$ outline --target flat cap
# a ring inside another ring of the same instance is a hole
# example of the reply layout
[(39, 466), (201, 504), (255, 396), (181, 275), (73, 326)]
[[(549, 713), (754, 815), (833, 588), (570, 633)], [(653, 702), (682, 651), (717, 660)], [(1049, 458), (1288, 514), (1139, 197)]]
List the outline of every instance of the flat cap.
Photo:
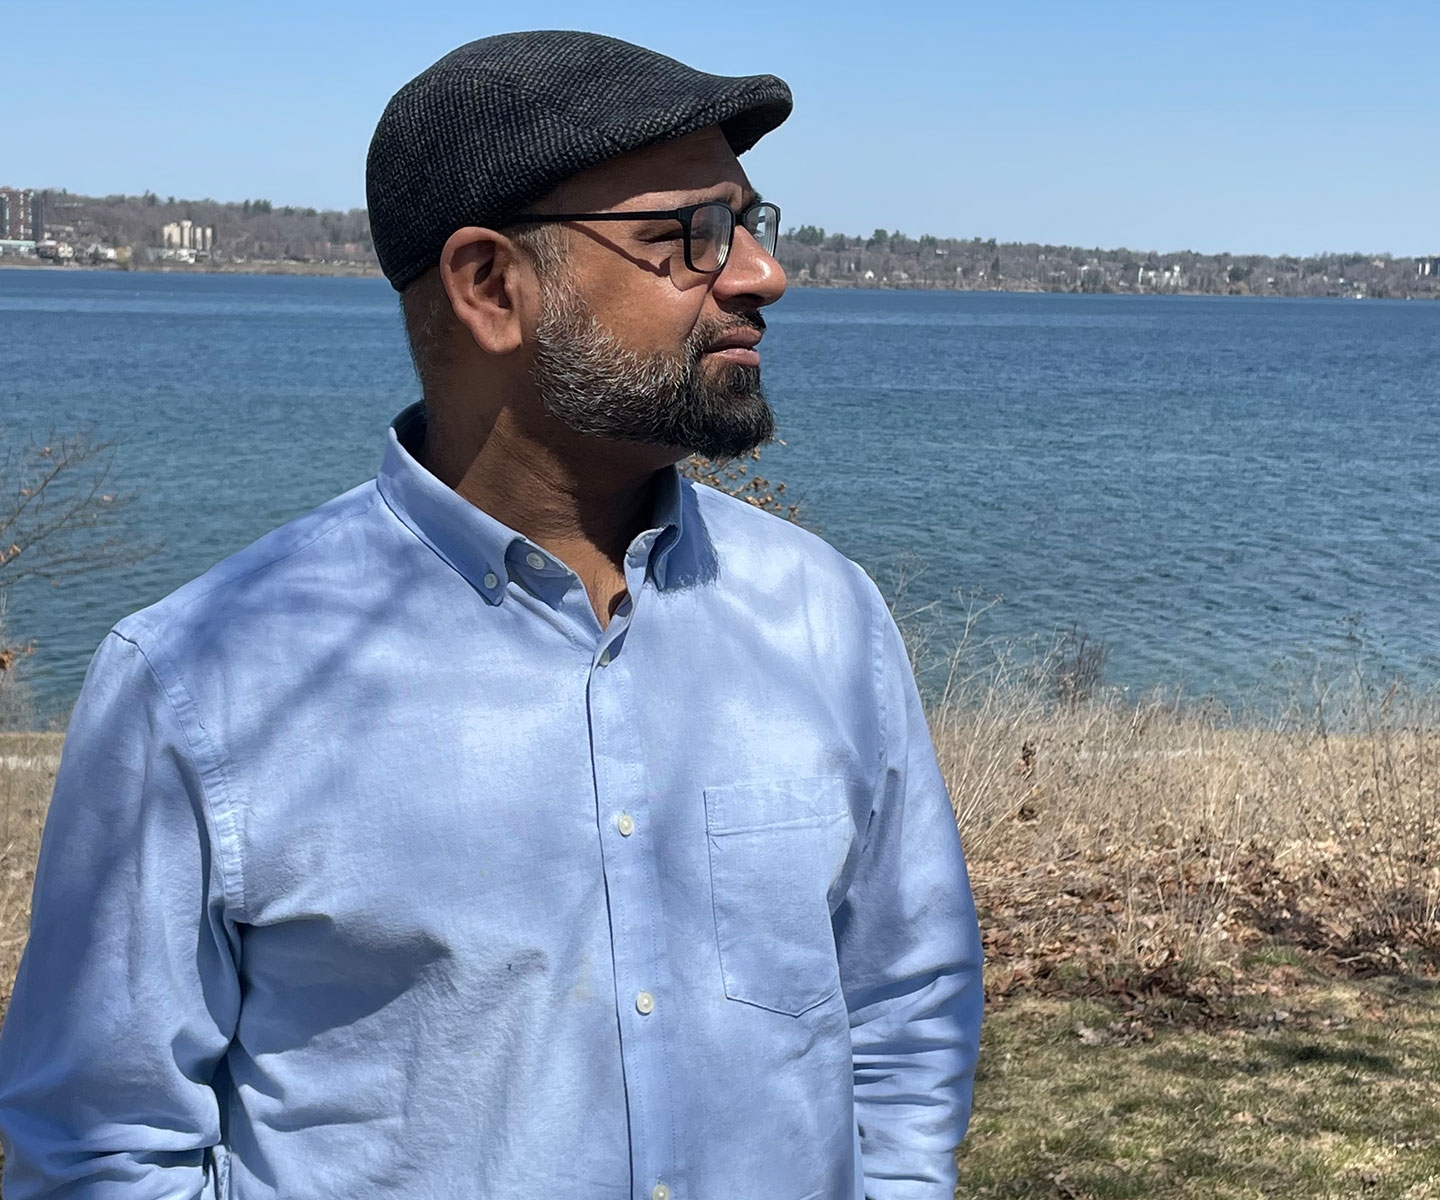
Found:
[(382, 269), (395, 290), (401, 290), (436, 262), (449, 235), (465, 225), (498, 226), (572, 176), (622, 154), (718, 125), (738, 156), (786, 119), (793, 105), (789, 86), (773, 75), (730, 77), (702, 73), (662, 54), (613, 38), (578, 31), (534, 31), (491, 36), (457, 48), (401, 88), (386, 105), (370, 144), (365, 175), (372, 239)]

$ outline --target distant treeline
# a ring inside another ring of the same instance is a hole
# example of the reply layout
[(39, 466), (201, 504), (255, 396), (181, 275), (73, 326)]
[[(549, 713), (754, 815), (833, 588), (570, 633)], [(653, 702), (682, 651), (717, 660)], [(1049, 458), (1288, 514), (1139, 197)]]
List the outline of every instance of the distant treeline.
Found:
[(1415, 259), (1371, 254), (1324, 254), (1306, 257), (1168, 252), (1073, 247), (1031, 243), (999, 243), (994, 239), (942, 239), (927, 235), (916, 238), (878, 228), (868, 237), (833, 233), (808, 225), (786, 231), (777, 254), (791, 277), (804, 285), (1115, 293), (1122, 292), (1155, 292), (1244, 295), (1410, 297), (1440, 297), (1440, 265), (1421, 275)]
[(187, 219), (198, 225), (214, 227), (214, 247), (211, 257), (220, 262), (259, 260), (311, 263), (376, 263), (366, 209), (360, 208), (343, 211), (277, 205), (266, 199), (247, 199), (239, 203), (162, 197), (148, 191), (140, 196), (86, 197), (63, 191), (45, 194), (46, 231), (49, 236), (68, 241), (80, 252), (93, 243), (133, 249), (135, 260), (144, 263), (148, 251), (161, 247), (163, 226)]
[[(1309, 296), (1440, 297), (1440, 259), (1428, 275), (1417, 272), (1416, 260), (1383, 254), (1324, 254), (1306, 257), (1139, 251), (919, 236), (877, 228), (870, 236), (833, 233), (808, 224), (784, 232), (777, 255), (794, 282), (804, 285), (1021, 291), (1134, 292)], [(71, 242), (81, 254), (90, 243), (134, 248), (140, 266), (162, 242), (162, 227), (184, 219), (215, 228), (213, 258), (216, 262), (285, 261), (295, 263), (377, 265), (365, 209), (342, 211), (276, 205), (264, 198), (230, 202), (180, 199), (155, 195), (88, 197), (60, 191), (46, 193), (47, 233)]]

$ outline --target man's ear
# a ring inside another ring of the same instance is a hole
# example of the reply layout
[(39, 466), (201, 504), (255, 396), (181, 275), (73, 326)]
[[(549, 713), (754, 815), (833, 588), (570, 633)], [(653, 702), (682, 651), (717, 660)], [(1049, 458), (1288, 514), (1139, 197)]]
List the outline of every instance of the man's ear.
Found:
[(439, 260), (440, 278), (457, 320), (466, 328), (481, 351), (494, 355), (505, 355), (518, 350), (525, 340), (522, 319), (525, 300), (533, 289), (533, 267), (510, 239), (495, 231), (480, 227), (465, 227), (454, 232), (446, 242)]

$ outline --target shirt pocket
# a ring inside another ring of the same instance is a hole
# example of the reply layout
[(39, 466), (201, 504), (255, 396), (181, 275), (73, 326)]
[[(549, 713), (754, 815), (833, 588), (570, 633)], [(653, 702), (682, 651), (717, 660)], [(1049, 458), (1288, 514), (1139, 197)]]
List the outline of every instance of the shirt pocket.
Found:
[(840, 985), (828, 893), (846, 861), (854, 836), (844, 780), (838, 776), (738, 784), (704, 789), (714, 922), (726, 997), (782, 1014), (797, 1016), (834, 996)]

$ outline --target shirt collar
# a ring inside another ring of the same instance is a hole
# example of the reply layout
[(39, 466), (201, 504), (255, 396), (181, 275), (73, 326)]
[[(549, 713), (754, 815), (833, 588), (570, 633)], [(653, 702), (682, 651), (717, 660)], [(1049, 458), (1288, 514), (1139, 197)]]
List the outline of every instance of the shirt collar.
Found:
[[(567, 568), (526, 538), (463, 498), (423, 467), (409, 449), (419, 445), (424, 433), (424, 407), (419, 402), (403, 410), (391, 423), (377, 485), (383, 499), (400, 520), (494, 605), (503, 601), (507, 582), (515, 578), (544, 599), (565, 592), (560, 581), (574, 578)], [(672, 466), (659, 473), (652, 526), (633, 541), (630, 553), (647, 555), (650, 576), (662, 591), (673, 581), (676, 549), (684, 543), (686, 526), (704, 525), (695, 519), (693, 489)]]
[(684, 485), (678, 470), (673, 465), (662, 471), (657, 481), (652, 528), (657, 532), (650, 553), (650, 573), (660, 590), (667, 588), (668, 565), (675, 547), (683, 538), (685, 531), (685, 502), (688, 485)]

